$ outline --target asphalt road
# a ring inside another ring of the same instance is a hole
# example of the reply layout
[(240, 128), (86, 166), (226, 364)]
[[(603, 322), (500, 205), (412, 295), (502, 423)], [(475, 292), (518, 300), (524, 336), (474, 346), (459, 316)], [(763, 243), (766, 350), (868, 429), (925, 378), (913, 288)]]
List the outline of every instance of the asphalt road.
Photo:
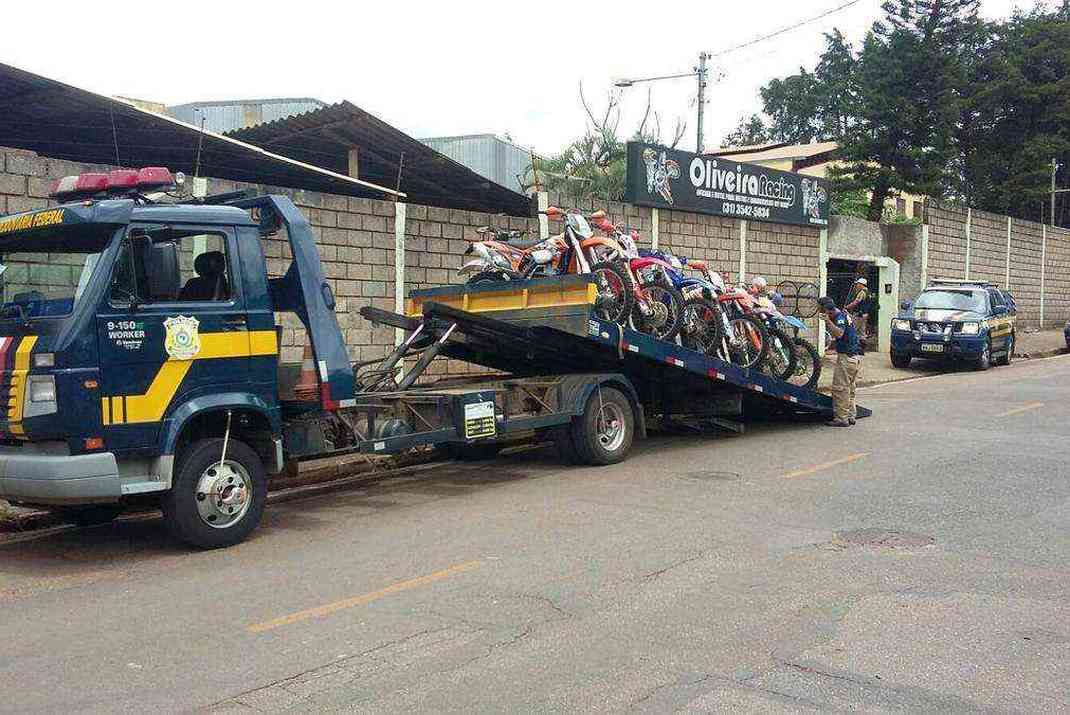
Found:
[(0, 548), (0, 709), (15, 711), (347, 711), (370, 712), (727, 711), (795, 712), (825, 709), (1070, 712), (1070, 446), (1070, 357), (885, 385), (862, 393), (877, 414), (849, 432), (815, 425), (764, 425), (739, 438), (658, 437), (645, 442), (627, 464), (605, 469), (565, 469), (549, 453), (524, 453), (479, 466), (447, 465), (401, 478), (270, 507), (263, 528), (246, 544), (221, 552), (189, 552), (163, 535), (159, 521), (143, 520), (6, 542)]

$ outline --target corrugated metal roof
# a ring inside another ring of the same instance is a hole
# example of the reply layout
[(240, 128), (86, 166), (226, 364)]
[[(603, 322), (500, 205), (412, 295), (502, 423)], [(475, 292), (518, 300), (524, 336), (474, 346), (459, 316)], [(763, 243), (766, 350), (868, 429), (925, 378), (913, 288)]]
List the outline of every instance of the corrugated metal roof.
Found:
[(531, 151), (492, 134), (475, 135), (427, 138), (420, 140), (437, 151), (451, 158), (500, 185), (515, 191), (524, 191), (521, 181), (531, 175)]
[(203, 120), (205, 129), (218, 133), (225, 133), (257, 124), (278, 120), (327, 106), (324, 102), (310, 98), (278, 98), (266, 99), (196, 102), (166, 107), (166, 113), (180, 120), (200, 128)]
[(411, 203), (528, 217), (532, 214), (530, 198), (496, 183), (348, 102), (342, 102), (296, 116), (231, 132), (228, 136), (340, 173), (348, 172), (349, 149), (357, 148), (359, 177), (386, 186), (397, 186), (399, 165), (401, 169), (400, 187)]
[(135, 167), (162, 166), (192, 174), (199, 161), (199, 175), (247, 182), (363, 197), (378, 198), (396, 193), (390, 189), (287, 156), (274, 153), (229, 137), (199, 130), (170, 117), (153, 113), (125, 101), (100, 95), (0, 63), (0, 145), (31, 150), (44, 156), (81, 162)]

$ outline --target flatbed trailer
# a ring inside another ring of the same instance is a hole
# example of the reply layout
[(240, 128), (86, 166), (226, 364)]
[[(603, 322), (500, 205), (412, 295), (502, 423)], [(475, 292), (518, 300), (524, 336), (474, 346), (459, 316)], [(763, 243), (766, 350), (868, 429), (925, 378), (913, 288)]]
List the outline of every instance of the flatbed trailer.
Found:
[[(631, 400), (637, 436), (644, 437), (648, 419), (698, 418), (725, 429), (741, 431), (744, 418), (774, 415), (804, 419), (832, 416), (831, 397), (682, 347), (595, 317), (595, 290), (586, 276), (566, 276), (550, 279), (429, 289), (412, 292), (405, 315), (367, 307), (360, 312), (368, 320), (404, 330), (405, 340), (372, 373), (380, 376), (395, 371), (412, 345), (423, 345), (419, 358), (400, 378), (398, 390), (376, 394), (374, 403), (359, 399), (357, 409), (388, 410), (397, 419), (417, 401), (436, 405), (437, 413), (454, 417), (425, 423), (435, 428), (392, 435), (389, 429), (378, 429), (381, 438), (364, 440), (357, 448), (362, 452), (391, 453), (422, 444), (474, 445), (526, 430), (545, 430), (559, 442), (582, 416), (588, 400), (600, 386), (614, 386)], [(502, 372), (502, 376), (476, 383), (455, 377), (448, 390), (412, 387), (434, 358), (450, 358)], [(474, 402), (485, 404), (495, 397), (495, 429), (492, 435), (474, 434), (460, 414)], [(870, 409), (859, 408), (859, 417), (869, 417)]]

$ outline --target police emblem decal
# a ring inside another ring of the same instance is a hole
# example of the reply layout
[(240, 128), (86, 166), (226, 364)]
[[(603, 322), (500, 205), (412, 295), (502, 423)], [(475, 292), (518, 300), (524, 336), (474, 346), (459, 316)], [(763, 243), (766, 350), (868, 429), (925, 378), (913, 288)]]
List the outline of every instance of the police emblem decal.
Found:
[(164, 325), (166, 330), (165, 349), (168, 355), (175, 360), (191, 360), (200, 352), (201, 346), (199, 334), (199, 321), (196, 317), (176, 316), (164, 319)]

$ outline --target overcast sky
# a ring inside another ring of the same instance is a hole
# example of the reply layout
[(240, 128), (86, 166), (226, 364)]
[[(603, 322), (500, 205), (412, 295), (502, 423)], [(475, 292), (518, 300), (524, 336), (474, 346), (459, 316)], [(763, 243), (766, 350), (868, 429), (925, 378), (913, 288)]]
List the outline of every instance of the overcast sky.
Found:
[[(591, 104), (601, 107), (614, 78), (690, 72), (700, 51), (717, 52), (843, 4), (844, 0), (709, 0), (705, 2), (546, 1), (539, 3), (493, 2), (242, 2), (188, 0), (180, 3), (111, 2), (105, 5), (53, 2), (44, 7), (32, 2), (5, 2), (0, 61), (105, 94), (130, 96), (173, 104), (209, 100), (293, 96), (309, 96), (332, 102), (347, 99), (417, 137), (481, 133), (510, 134), (518, 143), (548, 154), (558, 150), (585, 129), (577, 92), (581, 81)], [(758, 108), (758, 88), (770, 79), (813, 65), (823, 46), (823, 34), (837, 26), (857, 45), (880, 12), (881, 0), (861, 0), (856, 5), (784, 35), (714, 60), (720, 80), (711, 87), (706, 124), (707, 147), (713, 147), (745, 115)], [(677, 116), (689, 122), (684, 148), (694, 147), (695, 81), (680, 79), (625, 89), (622, 133), (630, 134), (650, 88), (667, 137)], [(1032, 6), (1032, 0), (983, 0), (984, 12), (991, 17), (1007, 16), (1015, 6)]]

